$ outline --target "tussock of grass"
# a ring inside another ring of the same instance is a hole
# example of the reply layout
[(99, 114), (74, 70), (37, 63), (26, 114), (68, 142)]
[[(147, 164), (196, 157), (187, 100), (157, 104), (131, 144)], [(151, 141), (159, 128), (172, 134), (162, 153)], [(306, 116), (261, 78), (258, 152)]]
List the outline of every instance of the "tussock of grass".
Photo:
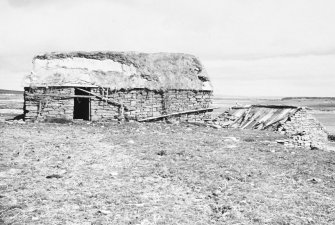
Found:
[(73, 121), (68, 119), (62, 118), (57, 118), (49, 117), (51, 118), (46, 118), (44, 121), (44, 122), (49, 123), (56, 123), (65, 124), (72, 123)]
[[(282, 137), (277, 135), (260, 131), (238, 130), (218, 130), (206, 127), (182, 125), (169, 125), (162, 123), (127, 123), (122, 125), (118, 124), (91, 125), (67, 124), (27, 124), (18, 126), (5, 124), (0, 131), (0, 177), (1, 198), (0, 217), (7, 224), (203, 224), (335, 224), (334, 180), (335, 162), (335, 152), (313, 151), (302, 149), (289, 149), (272, 142)], [(230, 136), (240, 140), (253, 139), (253, 142), (235, 141), (234, 146), (222, 138)], [(57, 175), (53, 180), (45, 177)]]
[(255, 142), (255, 139), (251, 138), (246, 138), (242, 140), (245, 142)]
[(335, 135), (330, 134), (329, 136), (328, 134), (328, 140), (334, 142), (335, 142)]

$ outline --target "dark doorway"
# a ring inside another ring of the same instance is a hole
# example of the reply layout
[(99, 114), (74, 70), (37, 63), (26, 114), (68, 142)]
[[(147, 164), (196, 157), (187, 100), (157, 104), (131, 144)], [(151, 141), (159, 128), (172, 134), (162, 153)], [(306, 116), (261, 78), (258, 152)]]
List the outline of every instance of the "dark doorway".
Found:
[[(81, 97), (78, 97), (74, 98), (74, 109), (73, 118), (76, 119), (90, 120), (90, 98)], [(76, 89), (75, 90), (75, 95), (88, 96), (89, 96), (89, 94), (83, 91)], [(90, 91), (90, 88), (79, 88), (88, 91)]]

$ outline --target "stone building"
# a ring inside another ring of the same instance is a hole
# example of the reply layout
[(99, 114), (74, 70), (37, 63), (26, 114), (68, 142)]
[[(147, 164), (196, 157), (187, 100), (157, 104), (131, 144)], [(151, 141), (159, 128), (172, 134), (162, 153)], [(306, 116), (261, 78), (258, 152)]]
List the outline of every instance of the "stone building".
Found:
[(241, 107), (234, 107), (217, 118), (215, 122), (216, 123), (224, 127), (233, 128), (252, 129), (278, 131), (290, 138), (281, 142), (290, 147), (302, 147), (324, 149), (328, 138), (328, 133), (321, 123), (310, 114), (306, 108), (292, 106), (278, 105), (251, 105), (253, 106)]
[(75, 119), (94, 121), (104, 121), (122, 119), (144, 121), (173, 116), (186, 121), (201, 121), (208, 117), (208, 113), (212, 110), (211, 105), (212, 87), (207, 74), (199, 60), (192, 55), (175, 53), (155, 53), (151, 54), (131, 52), (71, 52), (69, 53), (51, 53), (35, 56), (33, 60), (33, 71), (25, 78), (24, 109), (25, 120), (46, 120), (54, 118), (70, 120)]

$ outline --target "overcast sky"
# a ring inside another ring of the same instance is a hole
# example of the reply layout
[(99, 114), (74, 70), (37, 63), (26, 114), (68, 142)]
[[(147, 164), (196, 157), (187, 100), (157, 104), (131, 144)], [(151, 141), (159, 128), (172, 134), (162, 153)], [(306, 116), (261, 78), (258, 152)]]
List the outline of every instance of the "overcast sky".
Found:
[(0, 88), (9, 89), (21, 89), (22, 78), (32, 70), (31, 60), (35, 54), (53, 51), (94, 51), (99, 50), (157, 52), (181, 52), (193, 54), (200, 58), (207, 70), (213, 83), (215, 93), (223, 95), (256, 96), (335, 96), (335, 0), (329, 0), (163, 0), (18, 0), (0, 0)]

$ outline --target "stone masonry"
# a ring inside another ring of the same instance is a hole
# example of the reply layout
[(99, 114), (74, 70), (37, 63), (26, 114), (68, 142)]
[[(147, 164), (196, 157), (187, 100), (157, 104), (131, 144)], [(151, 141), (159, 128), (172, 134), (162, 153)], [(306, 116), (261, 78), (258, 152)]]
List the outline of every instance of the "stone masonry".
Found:
[[(123, 111), (120, 106), (114, 105), (104, 100), (94, 97), (90, 98), (90, 113), (92, 121), (105, 121), (116, 120), (122, 117), (131, 120), (141, 119), (159, 116), (175, 112), (179, 112), (198, 109), (209, 108), (211, 104), (212, 91), (194, 90), (177, 90), (155, 91), (146, 89), (116, 90), (97, 88), (91, 88), (91, 92), (112, 100), (124, 105), (126, 109)], [(69, 120), (73, 119), (74, 99), (75, 87), (49, 87), (47, 88), (25, 88), (25, 105), (24, 107), (26, 120), (44, 120), (50, 118), (61, 118)], [(206, 113), (194, 113), (177, 116), (178, 120), (194, 122), (202, 121), (210, 116)]]
[(320, 149), (324, 149), (328, 138), (328, 134), (324, 127), (309, 113), (308, 113), (306, 109), (302, 108), (297, 111), (294, 115), (290, 116), (287, 121), (279, 125), (278, 131), (291, 138), (284, 143), (284, 144), (290, 147), (309, 147), (313, 149), (315, 148)]
[(47, 96), (42, 96), (45, 95), (50, 94), (62, 96), (67, 96), (74, 95), (74, 88), (55, 88), (51, 89), (45, 88), (25, 88), (24, 97), (24, 113), (26, 121), (37, 120), (41, 120), (50, 118), (54, 118), (73, 119), (73, 106), (74, 108), (73, 98), (62, 98)]

